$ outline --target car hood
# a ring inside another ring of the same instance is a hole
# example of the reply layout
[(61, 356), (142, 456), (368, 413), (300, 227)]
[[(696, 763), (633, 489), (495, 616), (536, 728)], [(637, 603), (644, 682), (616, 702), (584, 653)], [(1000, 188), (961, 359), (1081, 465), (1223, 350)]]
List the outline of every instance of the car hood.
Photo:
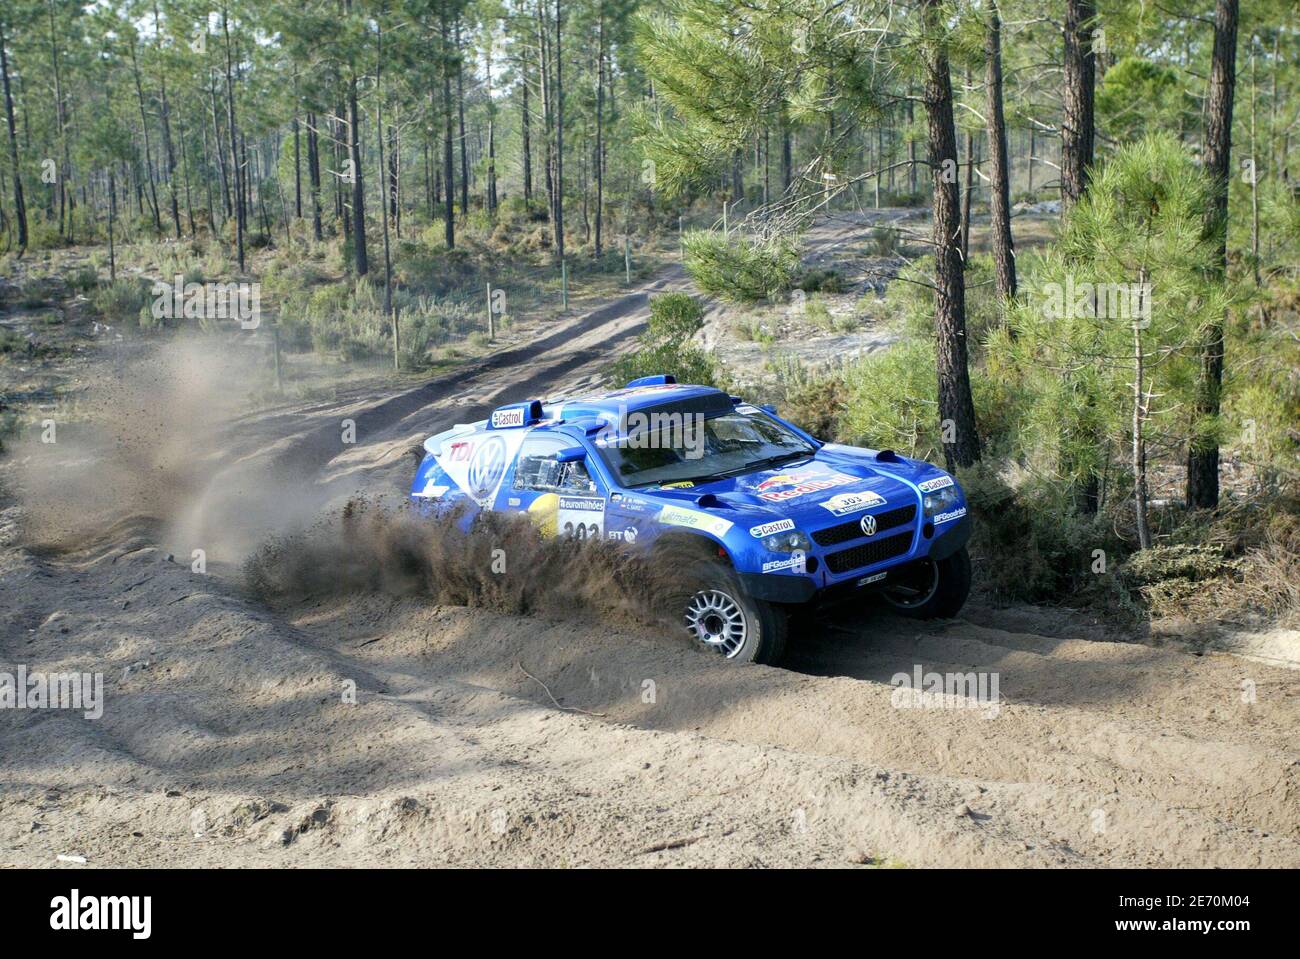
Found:
[(813, 457), (685, 488), (662, 488), (654, 491), (655, 498), (668, 499), (703, 508), (743, 511), (765, 517), (787, 517), (808, 528), (819, 528), (860, 512), (918, 503), (917, 491), (900, 477), (917, 472), (914, 464), (900, 459), (886, 464), (877, 462), (872, 451), (843, 447), (823, 447)]

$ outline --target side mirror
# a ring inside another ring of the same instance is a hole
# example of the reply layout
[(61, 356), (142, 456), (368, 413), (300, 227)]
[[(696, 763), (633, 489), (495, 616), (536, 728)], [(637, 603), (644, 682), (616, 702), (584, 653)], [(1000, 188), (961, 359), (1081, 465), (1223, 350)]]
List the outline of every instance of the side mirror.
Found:
[(765, 412), (772, 415), (777, 415), (777, 410), (774, 404), (762, 404), (759, 408)]
[(561, 464), (572, 462), (576, 462), (584, 460), (587, 454), (585, 447), (579, 446), (562, 449), (556, 454), (556, 461)]

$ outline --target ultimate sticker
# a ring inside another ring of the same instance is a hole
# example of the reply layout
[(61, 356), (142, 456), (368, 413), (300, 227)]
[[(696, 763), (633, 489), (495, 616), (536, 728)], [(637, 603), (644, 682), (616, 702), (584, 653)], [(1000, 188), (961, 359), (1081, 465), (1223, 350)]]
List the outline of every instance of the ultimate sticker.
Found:
[(660, 523), (703, 530), (721, 538), (735, 524), (731, 522), (699, 511), (673, 506), (666, 506), (659, 512), (658, 519)]

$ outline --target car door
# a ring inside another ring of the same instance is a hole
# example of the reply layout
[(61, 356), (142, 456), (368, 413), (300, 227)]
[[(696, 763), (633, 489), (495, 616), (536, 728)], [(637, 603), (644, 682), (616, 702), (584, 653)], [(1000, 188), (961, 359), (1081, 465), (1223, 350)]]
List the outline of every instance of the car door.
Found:
[(585, 538), (604, 538), (607, 496), (602, 480), (589, 471), (584, 460), (559, 462), (560, 451), (581, 445), (576, 439), (556, 434), (537, 433), (529, 436), (521, 447), (508, 488), (503, 491), (506, 510), (527, 512), (546, 534)]

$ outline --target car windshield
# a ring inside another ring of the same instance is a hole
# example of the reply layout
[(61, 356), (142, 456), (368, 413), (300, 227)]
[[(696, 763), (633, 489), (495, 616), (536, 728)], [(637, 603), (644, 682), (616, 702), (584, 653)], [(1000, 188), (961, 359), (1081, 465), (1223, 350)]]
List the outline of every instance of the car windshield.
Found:
[(662, 423), (652, 421), (649, 427), (601, 447), (600, 452), (620, 484), (626, 487), (640, 487), (678, 483), (699, 483), (799, 459), (815, 454), (816, 447), (789, 429), (758, 411), (738, 410), (698, 421), (692, 414), (665, 414)]

